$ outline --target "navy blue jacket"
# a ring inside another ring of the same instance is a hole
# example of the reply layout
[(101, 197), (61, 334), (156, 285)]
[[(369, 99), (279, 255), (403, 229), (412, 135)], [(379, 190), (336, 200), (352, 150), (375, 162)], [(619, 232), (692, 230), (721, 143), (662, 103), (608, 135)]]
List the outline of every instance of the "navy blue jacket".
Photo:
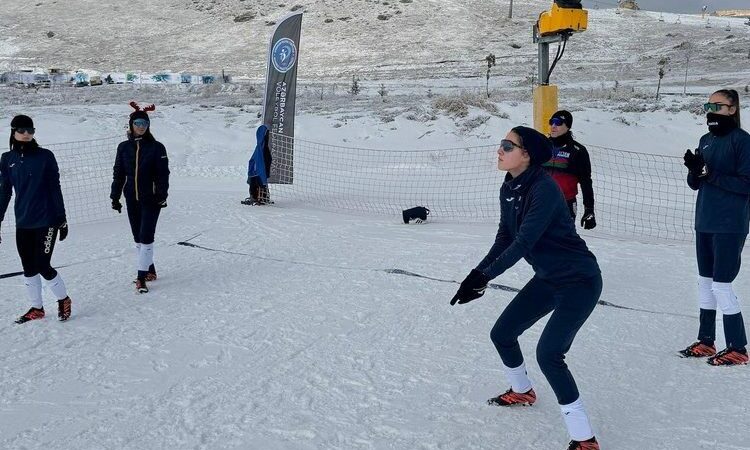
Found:
[(14, 189), (16, 197), (14, 208), (16, 228), (28, 229), (59, 226), (67, 220), (60, 183), (59, 168), (54, 154), (49, 150), (39, 147), (35, 140), (25, 144), (15, 143), (13, 149), (0, 155), (0, 223), (4, 218)]
[(166, 200), (168, 195), (169, 181), (169, 174), (168, 159), (165, 147), (157, 140), (137, 138), (124, 141), (118, 145), (113, 171), (113, 179), (110, 196), (111, 200), (119, 200), (123, 191), (127, 202), (144, 202), (144, 204), (155, 205)]
[(694, 190), (698, 190), (695, 215), (695, 231), (706, 233), (741, 233), (748, 234), (748, 226), (750, 222), (750, 134), (739, 127), (725, 136), (717, 136), (709, 133), (701, 137), (697, 151), (702, 155), (706, 164), (707, 177), (699, 179), (688, 173), (687, 179), (688, 185)]
[(476, 268), (490, 279), (497, 277), (523, 258), (531, 265), (537, 278), (548, 281), (562, 283), (590, 278), (599, 274), (600, 270), (595, 257), (588, 249), (584, 241), (578, 235), (561, 191), (555, 181), (540, 166), (531, 166), (515, 179), (508, 174), (500, 192), (501, 214), (499, 227), (495, 242), (487, 255)]

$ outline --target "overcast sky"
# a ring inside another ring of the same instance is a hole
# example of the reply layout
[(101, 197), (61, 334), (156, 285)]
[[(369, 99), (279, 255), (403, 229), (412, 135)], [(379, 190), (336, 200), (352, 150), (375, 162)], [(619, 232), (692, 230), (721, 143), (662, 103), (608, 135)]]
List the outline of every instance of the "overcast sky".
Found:
[[(636, 0), (641, 9), (670, 12), (683, 13), (700, 13), (702, 6), (707, 4), (709, 12), (719, 9), (750, 9), (750, 0)], [(600, 8), (617, 6), (617, 0), (583, 0), (582, 2), (585, 7), (592, 8), (598, 3)]]

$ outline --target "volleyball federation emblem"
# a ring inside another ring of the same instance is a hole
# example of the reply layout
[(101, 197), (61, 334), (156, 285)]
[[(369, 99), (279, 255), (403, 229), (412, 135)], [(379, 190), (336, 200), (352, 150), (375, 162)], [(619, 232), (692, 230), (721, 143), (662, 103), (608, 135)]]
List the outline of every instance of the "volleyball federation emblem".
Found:
[(290, 38), (282, 38), (273, 46), (272, 53), (272, 63), (276, 70), (281, 73), (285, 73), (293, 67), (296, 61), (297, 51), (295, 44)]

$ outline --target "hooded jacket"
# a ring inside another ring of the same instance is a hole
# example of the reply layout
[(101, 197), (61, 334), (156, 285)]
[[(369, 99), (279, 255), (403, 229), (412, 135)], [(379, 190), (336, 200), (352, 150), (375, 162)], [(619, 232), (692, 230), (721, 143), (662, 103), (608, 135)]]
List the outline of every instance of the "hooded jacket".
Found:
[(118, 145), (113, 171), (113, 179), (110, 196), (111, 200), (119, 200), (123, 192), (127, 202), (142, 202), (148, 205), (156, 205), (167, 200), (168, 195), (170, 171), (168, 165), (168, 158), (164, 145), (152, 138), (146, 137), (142, 138), (131, 138)]
[(476, 268), (490, 279), (497, 277), (523, 258), (531, 265), (537, 278), (552, 282), (564, 282), (581, 280), (593, 277), (601, 272), (596, 259), (576, 232), (574, 222), (570, 220), (570, 213), (559, 188), (553, 179), (539, 165), (532, 165), (516, 178), (507, 175), (500, 192), (501, 216), (495, 242), (486, 256)]
[(689, 173), (687, 177), (687, 183), (694, 190), (698, 191), (695, 214), (695, 231), (705, 233), (741, 233), (748, 234), (750, 219), (750, 134), (739, 127), (723, 136), (719, 136), (709, 133), (701, 137), (697, 151), (703, 158), (706, 166), (707, 177), (699, 178)]
[(0, 158), (0, 223), (4, 218), (14, 189), (16, 196), (14, 208), (16, 228), (28, 229), (59, 226), (66, 221), (66, 213), (60, 184), (59, 169), (55, 156), (51, 151), (40, 147), (34, 139), (30, 143), (13, 142), (11, 150), (2, 154)]
[(268, 127), (264, 125), (260, 125), (256, 132), (256, 146), (252, 156), (248, 163), (247, 181), (250, 185), (250, 179), (254, 177), (258, 177), (262, 185), (267, 185), (270, 174), (270, 169), (272, 161), (272, 157), (269, 149), (268, 140)]

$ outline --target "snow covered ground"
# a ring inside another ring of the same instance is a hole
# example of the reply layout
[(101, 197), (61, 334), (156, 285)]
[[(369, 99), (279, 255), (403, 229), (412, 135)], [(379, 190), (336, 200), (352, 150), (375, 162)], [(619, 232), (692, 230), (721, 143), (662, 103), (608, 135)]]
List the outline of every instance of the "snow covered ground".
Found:
[[(72, 221), (69, 239), (57, 245), (54, 261), (67, 282), (73, 302), (73, 318), (63, 325), (54, 320), (55, 304), (47, 297), (49, 318), (17, 327), (11, 321), (28, 308), (21, 277), (0, 277), (0, 449), (536, 449), (562, 449), (567, 440), (556, 402), (533, 357), (543, 320), (520, 339), (540, 401), (534, 407), (509, 410), (488, 407), (484, 401), (507, 388), (488, 332), (513, 293), (496, 289), (467, 306), (448, 306), (457, 284), (489, 249), (497, 224), (430, 221), (423, 225), (404, 225), (398, 215), (345, 214), (281, 198), (270, 208), (240, 206), (246, 194), (245, 171), (257, 127), (269, 22), (301, 4), (306, 10), (302, 41), (296, 136), (312, 143), (392, 150), (458, 148), (497, 144), (511, 126), (531, 123), (530, 90), (537, 49), (530, 43), (530, 25), (550, 1), (516, 2), (516, 19), (505, 21), (506, 1), (354, 2), (253, 2), (200, 0), (134, 1), (125, 6), (103, 1), (41, 2), (30, 12), (28, 2), (9, 0), (0, 19), (0, 69), (40, 66), (110, 70), (226, 70), (251, 76), (251, 83), (207, 86), (110, 86), (29, 90), (0, 86), (0, 136), (7, 136), (10, 117), (21, 112), (33, 116), (41, 145), (124, 136), (129, 100), (157, 104), (152, 131), (167, 147), (173, 174), (169, 202), (157, 231), (156, 262), (160, 277), (146, 296), (133, 294), (134, 252), (125, 216), (109, 210), (105, 220), (83, 224)], [(694, 251), (691, 244), (609, 238), (580, 230), (603, 268), (603, 301), (631, 309), (600, 305), (580, 332), (568, 358), (604, 450), (748, 449), (749, 368), (717, 368), (678, 358), (674, 352), (692, 342), (697, 331)], [(575, 112), (574, 134), (583, 144), (677, 157), (706, 131), (700, 107), (712, 90), (729, 85), (743, 91), (750, 77), (746, 56), (750, 30), (738, 19), (713, 20), (710, 30), (699, 17), (647, 12), (615, 14), (613, 9), (591, 10), (591, 29), (573, 39), (552, 80), (561, 84), (560, 106)], [(20, 270), (10, 221), (4, 222), (0, 247), (0, 275)], [(520, 289), (532, 273), (522, 262), (494, 282)], [(484, 100), (484, 57), (492, 51), (499, 58), (489, 83), (491, 101)], [(659, 59), (669, 58), (660, 102), (654, 100)], [(750, 278), (744, 269), (734, 285), (741, 298), (750, 298)], [(354, 97), (347, 93), (353, 74), (361, 75), (362, 94)], [(92, 205), (110, 203), (105, 193), (89, 198)], [(687, 92), (695, 95), (681, 97), (688, 54)], [(256, 13), (247, 23), (232, 20), (245, 12)], [(114, 148), (101, 150), (103, 159), (114, 157)], [(431, 278), (392, 273), (393, 268)]]
[[(71, 226), (70, 238), (56, 247), (55, 258), (74, 301), (72, 321), (62, 324), (54, 320), (55, 304), (47, 297), (50, 317), (18, 327), (11, 320), (28, 308), (20, 277), (0, 278), (0, 386), (0, 448), (17, 449), (556, 449), (568, 442), (556, 403), (534, 360), (534, 347), (544, 320), (520, 339), (540, 399), (534, 407), (509, 410), (488, 407), (484, 400), (507, 388), (488, 331), (513, 294), (496, 289), (470, 305), (449, 307), (448, 302), (465, 273), (485, 254), (493, 239), (497, 224), (431, 223), (407, 226), (397, 217), (350, 215), (318, 210), (290, 200), (265, 208), (239, 205), (246, 192), (243, 171), (252, 143), (257, 107), (201, 107), (197, 104), (177, 104), (158, 109), (153, 118), (154, 133), (168, 145), (173, 171), (171, 194), (157, 233), (156, 262), (160, 277), (146, 296), (133, 294), (134, 255), (125, 216), (113, 213), (110, 221)], [(694, 252), (690, 244), (649, 244), (597, 237), (581, 231), (602, 266), (605, 285), (602, 300), (637, 310), (599, 306), (579, 335), (568, 357), (604, 449), (748, 449), (747, 419), (750, 408), (748, 368), (711, 368), (701, 361), (681, 360), (674, 351), (692, 342), (697, 330)], [(372, 147), (482, 145), (495, 142), (513, 124), (529, 121), (529, 103), (499, 103), (510, 118), (493, 117), (482, 127), (466, 131), (453, 116), (441, 115), (431, 121), (383, 121), (375, 114), (346, 112), (304, 113), (297, 120), (297, 135), (312, 141)], [(704, 132), (700, 119), (687, 112), (603, 112), (587, 107), (577, 112), (575, 129), (583, 142), (678, 155)], [(122, 134), (128, 107), (119, 105), (14, 106), (0, 116), (1, 135), (11, 115), (24, 111), (34, 116), (42, 144)], [(20, 270), (11, 233), (3, 226), (0, 274)], [(494, 282), (520, 289), (530, 277), (530, 269), (523, 262)], [(744, 299), (750, 291), (750, 277), (743, 270), (735, 287)], [(401, 269), (447, 282), (390, 273), (387, 269)], [(631, 125), (611, 119), (614, 114), (624, 117)]]

